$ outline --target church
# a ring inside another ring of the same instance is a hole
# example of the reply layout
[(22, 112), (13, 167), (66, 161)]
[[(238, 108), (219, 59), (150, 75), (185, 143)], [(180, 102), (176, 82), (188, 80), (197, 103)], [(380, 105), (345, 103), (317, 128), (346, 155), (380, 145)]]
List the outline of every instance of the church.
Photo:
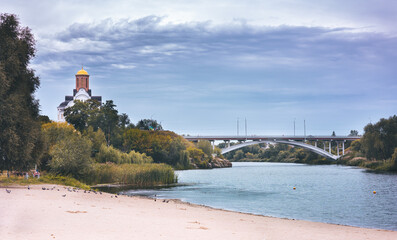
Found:
[(70, 107), (74, 105), (74, 101), (78, 100), (81, 101), (85, 101), (89, 99), (97, 100), (100, 103), (102, 103), (102, 97), (100, 96), (92, 96), (91, 94), (91, 90), (89, 87), (89, 74), (82, 68), (83, 69), (79, 70), (75, 76), (76, 78), (76, 87), (73, 91), (73, 96), (65, 96), (65, 101), (60, 104), (57, 108), (58, 112), (58, 121), (61, 122), (65, 122), (64, 113), (65, 108)]

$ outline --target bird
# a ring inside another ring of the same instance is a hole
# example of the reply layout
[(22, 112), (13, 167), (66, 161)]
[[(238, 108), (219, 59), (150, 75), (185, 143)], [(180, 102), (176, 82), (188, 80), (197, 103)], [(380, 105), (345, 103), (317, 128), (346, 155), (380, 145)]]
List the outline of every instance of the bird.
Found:
[(113, 198), (113, 195), (111, 195), (111, 198)]
[(30, 190), (30, 186), (26, 187), (29, 189), (27, 190)]
[(98, 192), (101, 194), (102, 196), (102, 192)]
[(115, 194), (115, 198), (118, 198), (117, 194), (116, 196)]
[(62, 196), (62, 197), (66, 197), (66, 194), (65, 194), (63, 195)]
[(42, 187), (42, 190), (46, 190), (46, 188), (44, 187)]
[(11, 190), (6, 189), (7, 194), (8, 193), (11, 193)]
[(86, 190), (84, 190), (84, 193), (86, 193)]
[(156, 202), (156, 198), (154, 198), (155, 203)]
[(163, 202), (166, 202), (166, 200), (163, 200)]

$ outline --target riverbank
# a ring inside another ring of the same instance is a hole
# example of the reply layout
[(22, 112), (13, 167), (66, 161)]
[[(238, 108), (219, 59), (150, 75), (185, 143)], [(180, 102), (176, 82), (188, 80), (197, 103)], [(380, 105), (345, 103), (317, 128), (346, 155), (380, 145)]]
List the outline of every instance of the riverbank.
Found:
[[(43, 185), (35, 185), (29, 191), (25, 185), (6, 188), (12, 191), (8, 194), (5, 188), (0, 188), (0, 239), (293, 239), (297, 240), (303, 239), (397, 239), (397, 231), (369, 229), (303, 221), (273, 218), (220, 210), (174, 201), (167, 201), (125, 196), (117, 196), (113, 194), (78, 191), (68, 190), (65, 186)], [(43, 187), (50, 190), (42, 190)]]

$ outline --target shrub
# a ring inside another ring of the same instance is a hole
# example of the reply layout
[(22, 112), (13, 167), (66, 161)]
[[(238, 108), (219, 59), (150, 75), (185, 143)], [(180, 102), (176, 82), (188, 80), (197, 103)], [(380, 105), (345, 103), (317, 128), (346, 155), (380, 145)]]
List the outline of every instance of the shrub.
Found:
[(106, 146), (104, 143), (100, 148), (99, 152), (96, 157), (96, 158), (98, 162), (103, 163), (110, 162), (120, 164), (129, 163), (129, 164), (133, 163), (138, 164), (149, 163), (153, 162), (153, 159), (145, 154), (142, 154), (134, 151), (130, 151), (130, 153), (124, 153), (116, 149), (111, 146)]
[(62, 140), (55, 144), (50, 151), (50, 155), (52, 158), (49, 163), (51, 173), (59, 174), (65, 176), (72, 176), (75, 178), (80, 179), (87, 175), (92, 169), (92, 162), (90, 157), (91, 153), (91, 142), (87, 139), (78, 135), (72, 135), (67, 139)]

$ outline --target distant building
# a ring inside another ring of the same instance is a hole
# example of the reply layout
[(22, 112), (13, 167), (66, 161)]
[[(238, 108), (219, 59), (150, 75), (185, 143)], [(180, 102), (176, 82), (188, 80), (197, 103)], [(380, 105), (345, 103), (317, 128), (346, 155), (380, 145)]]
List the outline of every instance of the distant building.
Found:
[(73, 91), (73, 96), (65, 96), (65, 101), (60, 104), (57, 108), (58, 112), (58, 121), (63, 122), (65, 121), (64, 114), (64, 112), (65, 108), (73, 106), (75, 100), (84, 101), (91, 99), (96, 100), (101, 103), (102, 101), (102, 97), (100, 96), (92, 96), (91, 93), (91, 89), (89, 89), (89, 74), (83, 68), (77, 72), (76, 77), (76, 87)]

